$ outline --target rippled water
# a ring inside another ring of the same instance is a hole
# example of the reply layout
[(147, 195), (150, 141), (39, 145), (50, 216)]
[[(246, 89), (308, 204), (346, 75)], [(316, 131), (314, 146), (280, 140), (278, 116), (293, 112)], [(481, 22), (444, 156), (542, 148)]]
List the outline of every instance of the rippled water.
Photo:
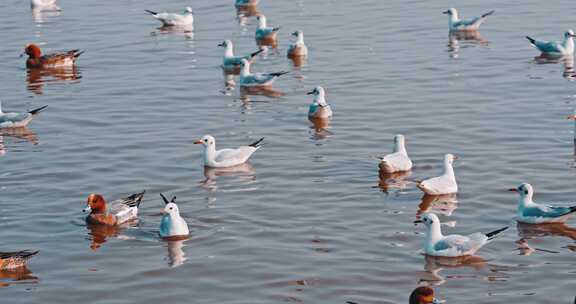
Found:
[[(140, 302), (255, 303), (294, 302), (317, 303), (406, 303), (410, 292), (420, 284), (434, 284), (439, 297), (453, 303), (571, 303), (575, 276), (576, 224), (543, 227), (517, 226), (513, 219), (517, 198), (505, 190), (524, 181), (535, 185), (537, 200), (567, 202), (574, 199), (573, 122), (564, 119), (575, 108), (576, 95), (569, 62), (542, 64), (523, 36), (528, 34), (542, 39), (561, 39), (562, 31), (575, 26), (570, 1), (540, 2), (469, 1), (459, 8), (464, 18), (497, 9), (481, 30), (482, 37), (448, 37), (446, 16), (440, 13), (452, 4), (446, 1), (262, 1), (256, 13), (265, 13), (271, 25), (281, 25), (279, 48), (257, 58), (253, 71), (293, 71), (274, 84), (281, 96), (246, 95), (227, 87), (220, 66), (222, 50), (216, 46), (225, 38), (233, 40), (240, 54), (258, 50), (253, 37), (256, 19), (238, 17), (231, 1), (194, 0), (195, 26), (193, 33), (163, 31), (143, 10), (183, 10), (182, 1), (61, 1), (62, 14), (31, 15), (27, 1), (6, 0), (0, 3), (2, 40), (0, 47), (0, 98), (6, 111), (50, 105), (26, 130), (1, 135), (0, 180), (0, 250), (37, 249), (42, 252), (30, 262), (29, 272), (0, 272), (0, 294), (11, 303), (59, 302), (124, 303)], [(406, 134), (408, 150), (417, 166), (406, 180), (420, 179), (439, 174), (442, 154), (450, 152), (461, 156), (455, 168), (460, 188), (459, 196), (437, 201), (422, 201), (421, 192), (404, 179), (399, 190), (389, 181), (380, 181), (374, 156), (391, 151), (393, 135), (398, 133)], [(433, 260), (422, 256), (423, 228), (412, 225), (418, 211), (431, 206), (443, 214), (442, 221), (456, 221), (450, 232), (467, 233), (513, 225), (507, 233), (468, 260)], [(122, 230), (86, 228), (81, 211), (88, 193), (97, 192), (112, 198), (147, 189), (138, 224)], [(203, 172), (200, 149), (191, 143), (207, 132), (215, 136), (220, 147), (234, 147), (266, 136), (265, 145), (241, 173)], [(19, 53), (27, 42), (40, 43), (46, 50), (85, 48), (76, 69), (28, 75)], [(182, 213), (191, 225), (192, 237), (184, 242), (162, 242), (157, 236), (162, 204), (158, 191), (177, 195)], [(305, 118), (310, 97), (303, 94), (316, 85), (324, 85), (336, 116), (329, 125), (317, 129)], [(303, 29), (311, 56), (298, 69), (284, 56), (292, 30)]]

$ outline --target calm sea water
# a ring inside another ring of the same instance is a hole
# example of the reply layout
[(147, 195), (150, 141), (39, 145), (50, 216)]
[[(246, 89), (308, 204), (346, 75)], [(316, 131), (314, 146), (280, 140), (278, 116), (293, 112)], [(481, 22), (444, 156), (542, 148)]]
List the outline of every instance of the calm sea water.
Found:
[[(216, 44), (231, 38), (240, 54), (258, 50), (253, 37), (256, 18), (239, 18), (231, 1), (60, 1), (61, 15), (32, 15), (27, 1), (1, 1), (0, 96), (5, 110), (19, 110), (48, 104), (49, 108), (25, 130), (2, 136), (4, 154), (0, 159), (0, 250), (37, 249), (42, 252), (32, 260), (26, 273), (0, 272), (1, 299), (13, 303), (134, 303), (184, 302), (207, 303), (404, 303), (418, 284), (434, 285), (439, 297), (451, 303), (571, 303), (574, 294), (576, 221), (549, 227), (518, 227), (513, 219), (518, 197), (504, 190), (526, 181), (535, 185), (537, 200), (567, 202), (574, 199), (573, 122), (564, 119), (576, 105), (576, 94), (569, 63), (540, 64), (524, 36), (558, 40), (566, 29), (575, 27), (571, 1), (540, 2), (469, 1), (458, 7), (465, 18), (496, 9), (476, 40), (449, 39), (444, 11), (453, 4), (447, 1), (262, 1), (259, 8), (271, 25), (281, 25), (279, 48), (257, 58), (253, 71), (293, 71), (274, 84), (282, 96), (243, 95), (237, 88), (227, 89), (220, 66), (222, 51)], [(421, 192), (408, 182), (400, 183), (400, 189), (380, 179), (374, 157), (391, 151), (393, 134), (406, 134), (408, 150), (417, 166), (408, 180), (438, 175), (443, 153), (459, 154), (455, 169), (461, 190), (456, 198), (423, 202)], [(424, 229), (411, 224), (419, 210), (431, 207), (443, 214), (442, 221), (456, 221), (446, 232), (469, 233), (511, 225), (511, 230), (469, 260), (427, 260), (421, 253)], [(88, 194), (96, 191), (111, 199), (147, 189), (138, 224), (121, 230), (86, 228), (81, 210)], [(192, 142), (205, 134), (215, 135), (219, 147), (235, 147), (265, 136), (266, 144), (240, 173), (203, 172), (200, 148)], [(19, 54), (28, 42), (40, 43), (47, 51), (76, 48), (86, 49), (75, 71), (28, 76)], [(156, 236), (162, 204), (158, 191), (177, 195), (181, 212), (191, 225), (192, 237), (184, 242), (163, 242)], [(164, 32), (143, 9), (176, 11), (189, 4), (195, 9), (194, 33)], [(305, 118), (310, 97), (303, 94), (318, 84), (325, 87), (335, 115), (328, 128), (317, 129)], [(292, 30), (303, 29), (311, 55), (301, 68), (294, 68), (285, 55)]]

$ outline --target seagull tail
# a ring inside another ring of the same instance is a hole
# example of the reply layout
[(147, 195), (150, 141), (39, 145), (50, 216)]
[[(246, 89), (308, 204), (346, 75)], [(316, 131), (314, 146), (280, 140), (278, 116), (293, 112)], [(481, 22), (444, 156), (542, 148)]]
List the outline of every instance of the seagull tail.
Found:
[(258, 140), (249, 145), (251, 147), (258, 148), (261, 146), (261, 142), (264, 140), (264, 137), (263, 137)]
[(526, 40), (527, 38), (531, 44), (534, 45), (535, 45), (535, 41), (536, 43), (535, 39), (532, 38), (528, 36), (526, 36)]
[(491, 232), (485, 234), (488, 238), (488, 240), (492, 240), (497, 237), (500, 233), (508, 229), (509, 227), (507, 226), (502, 228), (501, 228)]
[(493, 14), (494, 14), (495, 10), (492, 10), (486, 13), (481, 16), (483, 18), (487, 17)]
[(152, 15), (156, 15), (159, 13), (150, 10), (146, 10), (144, 11)]
[(290, 72), (284, 71), (280, 72), (272, 73), (269, 75), (275, 76), (273, 77), (278, 77), (289, 73)]
[(571, 208), (570, 206), (570, 213), (576, 212), (576, 206), (572, 206)]
[(28, 111), (29, 114), (35, 115), (42, 111), (48, 107), (48, 105), (46, 105), (41, 107)]
[(251, 59), (252, 58), (256, 56), (264, 51), (265, 50), (261, 49), (257, 51), (250, 54)]

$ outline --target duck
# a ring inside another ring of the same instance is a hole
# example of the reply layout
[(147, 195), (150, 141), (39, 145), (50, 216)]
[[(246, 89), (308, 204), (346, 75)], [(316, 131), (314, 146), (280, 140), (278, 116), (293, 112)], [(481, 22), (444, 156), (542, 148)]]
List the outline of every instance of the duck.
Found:
[(233, 44), (231, 40), (226, 40), (221, 43), (217, 45), (221, 47), (225, 47), (225, 52), (223, 58), (223, 64), (222, 66), (226, 69), (230, 69), (239, 68), (242, 63), (242, 59), (245, 59), (251, 62), (253, 58), (264, 51), (263, 48), (257, 51), (245, 56), (234, 56), (234, 49)]
[(0, 101), (0, 129), (5, 128), (17, 128), (26, 127), (32, 120), (36, 116), (42, 111), (46, 109), (49, 106), (47, 105), (25, 112), (16, 113), (18, 112), (12, 112), (4, 113), (2, 110), (2, 104)]
[(255, 35), (256, 40), (270, 39), (275, 40), (276, 40), (277, 34), (280, 29), (280, 27), (268, 27), (267, 25), (267, 21), (266, 16), (262, 15), (257, 17), (257, 19), (259, 22), (258, 26), (256, 30)]
[(452, 154), (446, 154), (444, 157), (444, 167), (443, 174), (437, 177), (435, 177), (422, 181), (416, 181), (416, 186), (422, 191), (427, 194), (432, 195), (439, 195), (456, 193), (458, 192), (458, 188), (453, 168), (453, 162), (459, 158)]
[(464, 236), (455, 234), (445, 236), (442, 234), (440, 221), (437, 215), (433, 213), (424, 213), (419, 220), (414, 221), (414, 223), (424, 223), (426, 227), (424, 250), (425, 254), (429, 256), (454, 257), (470, 256), (475, 254), (478, 250), (501, 234), (501, 233), (509, 228), (507, 226), (487, 233), (478, 232)]
[(84, 53), (84, 51), (77, 49), (73, 50), (42, 55), (42, 51), (38, 45), (32, 43), (25, 46), (24, 53), (28, 55), (28, 59), (26, 60), (26, 64), (27, 68), (43, 68), (64, 67), (68, 67), (73, 66), (80, 55)]
[(37, 250), (21, 250), (23, 251), (4, 252), (0, 252), (0, 270), (13, 270), (18, 268), (25, 267), (30, 258), (40, 252)]
[(414, 289), (409, 298), (409, 304), (438, 304), (442, 303), (441, 301), (435, 298), (435, 293), (433, 289), (427, 286), (421, 286)]
[(309, 95), (314, 95), (313, 102), (309, 105), (308, 117), (312, 119), (317, 118), (328, 118), (332, 117), (333, 113), (330, 106), (325, 99), (325, 91), (323, 87), (317, 86), (311, 91), (306, 94)]
[(241, 66), (240, 77), (239, 82), (241, 86), (246, 87), (264, 87), (271, 86), (274, 81), (279, 77), (288, 73), (290, 73), (285, 71), (270, 73), (252, 73), (250, 70), (251, 63), (245, 59), (241, 59)]
[(215, 138), (210, 135), (204, 135), (201, 139), (194, 142), (194, 144), (200, 144), (204, 146), (203, 155), (203, 162), (205, 167), (220, 168), (230, 167), (244, 164), (252, 155), (255, 152), (259, 149), (264, 138), (261, 138), (251, 144), (234, 149), (228, 149), (216, 150)]
[(563, 223), (576, 213), (576, 205), (563, 207), (538, 204), (533, 201), (534, 190), (531, 184), (527, 183), (522, 183), (516, 188), (510, 188), (509, 191), (516, 192), (519, 194), (519, 198), (517, 210), (517, 221), (521, 223), (532, 224), (557, 223)]
[(162, 219), (160, 225), (159, 233), (162, 238), (176, 238), (187, 237), (189, 234), (189, 230), (188, 226), (186, 222), (180, 215), (175, 196), (169, 201), (161, 192), (160, 194), (165, 204), (165, 206), (162, 212), (163, 214)]
[(397, 172), (410, 171), (413, 165), (411, 160), (407, 153), (405, 146), (405, 136), (401, 134), (394, 135), (394, 144), (393, 153), (384, 156), (380, 158), (380, 162), (379, 167), (381, 172), (386, 173), (393, 173)]
[(569, 29), (564, 34), (564, 40), (561, 42), (550, 42), (541, 40), (537, 40), (530, 37), (526, 35), (526, 39), (536, 48), (542, 53), (542, 55), (555, 57), (568, 56), (572, 55), (574, 52), (574, 42), (573, 38), (576, 37), (573, 30)]
[(298, 30), (294, 32), (290, 35), (297, 37), (297, 38), (296, 42), (290, 45), (287, 52), (287, 55), (289, 58), (294, 57), (303, 56), (307, 56), (308, 54), (308, 49), (305, 43), (304, 42), (304, 36), (303, 31), (299, 30)]
[(31, 8), (35, 10), (48, 11), (60, 11), (61, 9), (57, 4), (57, 0), (32, 0), (30, 1), (31, 5)]
[(145, 190), (139, 193), (133, 194), (127, 197), (116, 200), (108, 204), (102, 195), (93, 193), (88, 196), (87, 203), (87, 207), (82, 211), (89, 214), (86, 219), (87, 222), (91, 224), (98, 224), (112, 226), (118, 226), (138, 218), (138, 209), (145, 193)]
[(144, 11), (148, 13), (161, 22), (163, 26), (169, 27), (172, 26), (186, 26), (188, 27), (193, 26), (193, 11), (191, 7), (187, 7), (183, 13), (169, 13), (165, 12), (159, 13), (154, 11), (148, 10)]
[(484, 14), (479, 17), (476, 17), (472, 19), (467, 20), (463, 20), (459, 19), (458, 11), (454, 8), (451, 8), (443, 12), (443, 14), (447, 14), (449, 18), (449, 31), (477, 31), (482, 23), (485, 21), (488, 16), (492, 15), (496, 11), (492, 10)]

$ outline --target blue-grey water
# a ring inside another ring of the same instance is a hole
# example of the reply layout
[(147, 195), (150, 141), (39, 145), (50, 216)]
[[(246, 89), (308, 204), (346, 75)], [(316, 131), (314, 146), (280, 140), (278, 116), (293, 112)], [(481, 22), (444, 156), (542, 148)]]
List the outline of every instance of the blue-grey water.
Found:
[[(227, 87), (220, 66), (223, 50), (216, 44), (231, 38), (240, 54), (258, 50), (254, 38), (255, 17), (239, 18), (231, 0), (161, 1), (60, 1), (61, 14), (32, 14), (27, 0), (1, 1), (0, 96), (5, 111), (50, 105), (26, 130), (2, 133), (0, 165), (0, 251), (40, 249), (25, 273), (0, 272), (1, 299), (11, 303), (286, 303), (407, 303), (409, 293), (419, 285), (433, 285), (438, 297), (450, 303), (571, 303), (574, 295), (576, 220), (554, 226), (518, 227), (513, 219), (518, 198), (505, 190), (526, 181), (535, 185), (537, 200), (568, 203), (575, 200), (573, 122), (566, 119), (576, 105), (576, 94), (570, 62), (542, 64), (524, 36), (559, 40), (566, 29), (575, 27), (572, 1), (467, 1), (458, 7), (465, 18), (496, 9), (474, 41), (448, 37), (446, 17), (440, 13), (454, 4), (449, 1), (306, 0), (292, 1), (262, 0), (256, 13), (266, 14), (270, 25), (281, 26), (278, 48), (256, 58), (253, 71), (292, 71), (273, 85), (282, 96), (245, 95), (236, 87)], [(426, 259), (421, 253), (424, 229), (412, 223), (418, 211), (431, 205), (445, 221), (456, 221), (456, 227), (443, 227), (449, 233), (471, 233), (512, 225), (508, 232), (467, 260)], [(138, 224), (119, 230), (86, 228), (81, 210), (89, 193), (98, 192), (111, 199), (146, 189)], [(216, 136), (218, 147), (235, 147), (266, 136), (265, 143), (241, 173), (203, 172), (200, 148), (192, 143), (206, 133)], [(411, 180), (439, 175), (442, 155), (449, 152), (461, 157), (454, 166), (460, 189), (456, 203), (425, 202)], [(29, 42), (39, 43), (46, 51), (83, 48), (76, 70), (28, 75), (20, 53)], [(376, 156), (391, 152), (393, 134), (406, 134), (408, 150), (416, 166), (401, 190), (379, 179)], [(167, 243), (157, 237), (162, 203), (158, 193), (176, 194), (183, 217), (190, 223), (192, 235), (187, 241)], [(177, 11), (190, 4), (195, 10), (195, 26), (192, 34), (158, 30), (159, 23), (144, 13), (144, 9)], [(335, 114), (328, 127), (316, 128), (305, 118), (310, 97), (304, 94), (318, 84), (324, 86)], [(311, 54), (299, 69), (285, 57), (292, 31), (302, 29)]]

